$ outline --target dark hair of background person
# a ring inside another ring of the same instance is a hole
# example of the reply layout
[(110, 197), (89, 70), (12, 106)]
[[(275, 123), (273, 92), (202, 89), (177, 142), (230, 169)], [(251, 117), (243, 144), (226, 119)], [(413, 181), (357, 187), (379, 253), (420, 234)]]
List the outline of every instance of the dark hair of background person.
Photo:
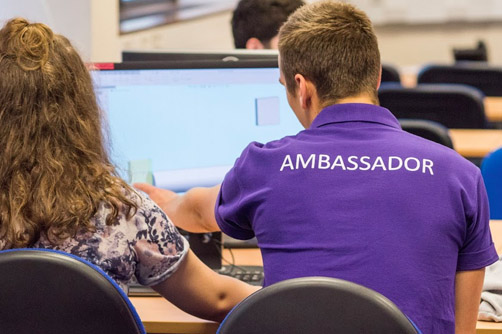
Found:
[(323, 107), (336, 103), (341, 99), (365, 93), (372, 97), (374, 104), (378, 103), (377, 89), (380, 75), (380, 55), (376, 36), (371, 23), (366, 14), (352, 5), (333, 1), (320, 1), (302, 7), (292, 14), (288, 20), (281, 28), (279, 34), (279, 42), (280, 66), (285, 79), (287, 89), (291, 94), (295, 95), (295, 74), (301, 74), (314, 83), (318, 95)]
[(270, 48), (269, 42), (273, 37), (277, 35), (282, 24), (287, 20), (288, 16), (301, 6), (304, 5), (304, 1), (300, 0), (241, 0), (234, 11), (231, 22), (235, 48), (246, 48), (246, 42), (253, 37), (259, 39), (266, 48)]
[(105, 136), (102, 130), (102, 114), (97, 104), (90, 73), (70, 42), (65, 37), (56, 34), (46, 25), (39, 23), (31, 24), (23, 18), (9, 20), (0, 31), (0, 123), (3, 127), (0, 136), (0, 239), (6, 242), (4, 248), (28, 247), (38, 240), (41, 231), (46, 232), (50, 241), (55, 243), (75, 234), (78, 229), (93, 231), (90, 220), (95, 214), (100, 205), (107, 205), (113, 210), (106, 220), (107, 225), (114, 224), (120, 212), (130, 217), (138, 207), (126, 196), (133, 190), (118, 176), (105, 148)]

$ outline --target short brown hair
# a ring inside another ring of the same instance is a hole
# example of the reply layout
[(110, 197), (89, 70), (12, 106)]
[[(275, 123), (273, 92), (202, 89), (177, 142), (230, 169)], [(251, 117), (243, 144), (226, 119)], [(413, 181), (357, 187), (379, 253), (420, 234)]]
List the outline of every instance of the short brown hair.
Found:
[(235, 48), (246, 48), (246, 42), (253, 37), (258, 39), (268, 48), (270, 48), (270, 40), (277, 35), (282, 24), (287, 20), (288, 16), (305, 3), (303, 0), (241, 0), (234, 11), (231, 22), (234, 39)]
[(302, 7), (292, 14), (280, 30), (279, 37), (279, 48), (281, 67), (288, 91), (294, 95), (295, 89), (294, 74), (301, 74), (314, 83), (323, 107), (335, 103), (340, 99), (367, 93), (377, 102), (377, 88), (380, 70), (380, 56), (377, 40), (371, 22), (365, 13), (351, 5), (334, 1), (319, 1)]
[(128, 195), (134, 191), (117, 176), (115, 169), (109, 160), (102, 131), (102, 113), (98, 107), (90, 75), (79, 55), (65, 37), (53, 33), (49, 27), (40, 23), (30, 23), (24, 19), (11, 19), (0, 31), (0, 123), (2, 128), (0, 135), (0, 248), (12, 248), (32, 246), (42, 232), (47, 233), (49, 240), (56, 242), (73, 235), (79, 230), (93, 230), (92, 219), (100, 205), (111, 207), (111, 213), (106, 220), (107, 224), (115, 224), (119, 215), (125, 213), (128, 217), (138, 208)]

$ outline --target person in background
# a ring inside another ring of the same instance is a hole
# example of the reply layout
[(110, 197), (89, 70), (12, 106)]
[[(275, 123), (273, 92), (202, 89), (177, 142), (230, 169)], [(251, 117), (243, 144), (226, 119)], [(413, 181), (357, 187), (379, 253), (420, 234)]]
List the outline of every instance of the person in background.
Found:
[(391, 111), (378, 106), (377, 90), (380, 84), (381, 66), (377, 38), (367, 15), (352, 5), (335, 1), (316, 1), (300, 8), (290, 16), (279, 32), (279, 52), (280, 82), (284, 85), (289, 104), (305, 130), (297, 134), (264, 144), (253, 142), (246, 147), (220, 185), (210, 188), (194, 188), (181, 195), (145, 184), (134, 185), (145, 191), (185, 230), (196, 232), (220, 230), (236, 239), (256, 238), (262, 254), (266, 286), (294, 277), (325, 276), (348, 280), (377, 291), (390, 299), (426, 334), (474, 333), (485, 267), (499, 259), (491, 239), (487, 196), (480, 170), (453, 150), (403, 131)]
[(291, 13), (304, 4), (303, 0), (241, 0), (234, 11), (231, 23), (235, 47), (243, 49), (277, 49), (278, 35), (279, 29)]
[(8, 21), (0, 31), (0, 137), (0, 245), (0, 250), (25, 247), (50, 248), (74, 254), (100, 267), (126, 291), (128, 283), (135, 279), (141, 284), (148, 285), (182, 309), (197, 316), (220, 322), (232, 307), (256, 289), (235, 279), (218, 275), (200, 261), (189, 248), (188, 242), (182, 237), (167, 216), (148, 198), (138, 193), (117, 176), (116, 170), (109, 160), (102, 127), (102, 114), (97, 104), (90, 74), (78, 54), (66, 38), (53, 32), (48, 26), (18, 18)]

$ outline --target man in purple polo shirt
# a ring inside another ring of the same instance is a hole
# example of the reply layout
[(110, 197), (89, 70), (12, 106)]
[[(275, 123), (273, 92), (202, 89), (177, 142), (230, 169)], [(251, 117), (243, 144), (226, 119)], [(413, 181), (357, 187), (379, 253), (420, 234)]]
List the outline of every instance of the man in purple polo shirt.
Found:
[(285, 85), (289, 103), (305, 130), (296, 135), (264, 144), (253, 142), (245, 149), (221, 185), (213, 188), (195, 188), (182, 195), (138, 184), (184, 229), (196, 232), (221, 230), (234, 238), (247, 239), (256, 236), (263, 256), (266, 286), (290, 278), (306, 276), (328, 276), (349, 280), (376, 290), (389, 298), (426, 333), (474, 333), (485, 266), (497, 261), (497, 255), (490, 236), (487, 197), (479, 169), (448, 148), (404, 132), (395, 117), (387, 110), (378, 106), (377, 92), (380, 78), (380, 57), (376, 37), (368, 17), (351, 5), (330, 1), (320, 1), (302, 7), (292, 15), (280, 30), (279, 45), (281, 75), (280, 82)]

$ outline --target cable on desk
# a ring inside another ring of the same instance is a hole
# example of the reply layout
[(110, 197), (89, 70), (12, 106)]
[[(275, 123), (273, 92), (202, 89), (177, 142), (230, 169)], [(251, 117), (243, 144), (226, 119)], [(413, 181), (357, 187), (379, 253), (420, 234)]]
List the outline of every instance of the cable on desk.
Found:
[(215, 248), (216, 247), (219, 254), (223, 262), (227, 263), (231, 268), (231, 272), (236, 269), (239, 269), (243, 271), (246, 271), (246, 269), (242, 267), (235, 264), (235, 257), (233, 253), (232, 248), (228, 248), (231, 257), (231, 261), (229, 261), (223, 257), (222, 249), (223, 247), (223, 242), (219, 241), (220, 240), (213, 239), (214, 243)]

